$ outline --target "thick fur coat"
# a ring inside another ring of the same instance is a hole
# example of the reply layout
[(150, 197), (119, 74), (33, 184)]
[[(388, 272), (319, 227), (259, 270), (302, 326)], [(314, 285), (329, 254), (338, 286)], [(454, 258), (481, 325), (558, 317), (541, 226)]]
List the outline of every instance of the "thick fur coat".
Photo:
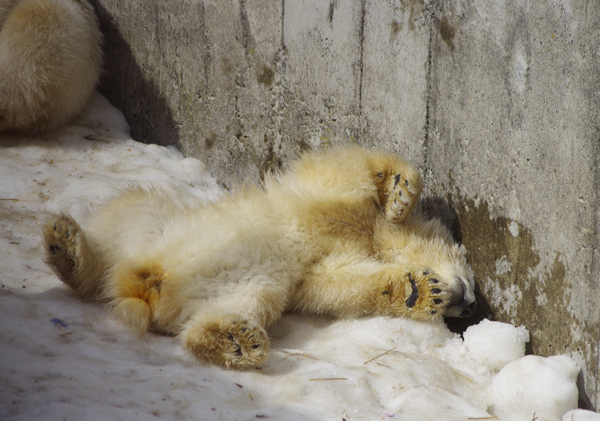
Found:
[(86, 0), (0, 0), (0, 131), (31, 133), (44, 132), (58, 128), (79, 114), (90, 98), (100, 77), (102, 66), (102, 55), (101, 48), (102, 38), (93, 8)]
[(408, 317), (419, 320), (429, 320), (442, 316), (469, 316), (475, 307), (473, 275), (466, 260), (464, 247), (454, 243), (449, 233), (438, 220), (427, 221), (412, 212), (423, 188), (421, 176), (411, 165), (393, 155), (352, 147), (346, 147), (307, 155), (292, 164), (289, 172), (278, 176), (267, 176), (263, 186), (250, 185), (214, 203), (187, 207), (174, 197), (155, 189), (130, 188), (111, 201), (91, 220), (84, 232), (70, 215), (59, 215), (49, 220), (43, 231), (47, 260), (58, 276), (82, 298), (108, 300), (115, 315), (141, 334), (150, 329), (179, 335), (185, 347), (202, 361), (232, 368), (261, 365), (269, 353), (269, 340), (266, 330), (285, 310), (342, 317), (381, 315)]

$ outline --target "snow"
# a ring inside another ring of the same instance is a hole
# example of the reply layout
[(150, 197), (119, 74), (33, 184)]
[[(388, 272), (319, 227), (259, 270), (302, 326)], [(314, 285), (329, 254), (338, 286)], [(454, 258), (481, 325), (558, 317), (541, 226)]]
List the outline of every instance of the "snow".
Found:
[(578, 392), (576, 385), (576, 381), (579, 369), (573, 360), (565, 356), (556, 356), (545, 358), (532, 355), (528, 355), (506, 365), (494, 378), (488, 392), (494, 413), (504, 418), (516, 421), (530, 421), (531, 419), (527, 414), (534, 412), (539, 419), (551, 418), (556, 414), (563, 414), (577, 406)]
[(573, 410), (568, 412), (563, 416), (562, 421), (600, 421), (600, 414), (591, 411), (580, 409), (576, 409), (578, 410)]
[(528, 332), (523, 326), (516, 328), (508, 324), (501, 324), (487, 320), (483, 320), (478, 325), (470, 327), (464, 334), (464, 342), (467, 348), (475, 360), (479, 363), (487, 366), (492, 369), (499, 370), (507, 364), (517, 359), (525, 354), (525, 347), (529, 337)]
[(68, 212), (81, 222), (117, 190), (134, 183), (159, 185), (173, 191), (186, 191), (205, 201), (217, 200), (223, 192), (199, 160), (184, 157), (175, 149), (137, 143), (130, 138), (123, 115), (97, 93), (84, 116), (70, 126), (43, 137), (0, 136), (0, 420), (148, 420), (153, 418), (187, 420), (381, 420), (394, 419), (426, 421), (481, 419), (578, 421), (600, 419), (596, 413), (576, 409), (577, 391), (575, 382), (579, 369), (570, 357), (524, 357), (524, 346), (529, 334), (524, 328), (486, 320), (464, 332), (465, 341), (442, 324), (380, 317), (338, 321), (292, 314), (286, 315), (269, 331), (272, 341), (271, 357), (261, 370), (231, 371), (200, 364), (182, 350), (176, 338), (149, 333), (138, 339), (117, 322), (100, 304), (81, 302), (63, 285), (43, 262), (39, 227), (50, 213)]

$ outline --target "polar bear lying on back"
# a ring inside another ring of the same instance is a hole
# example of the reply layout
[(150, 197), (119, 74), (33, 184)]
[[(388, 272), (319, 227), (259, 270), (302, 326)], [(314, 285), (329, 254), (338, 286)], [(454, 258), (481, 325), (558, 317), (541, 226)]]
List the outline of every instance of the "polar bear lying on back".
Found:
[(69, 215), (56, 216), (46, 224), (43, 231), (47, 261), (62, 281), (69, 285), (82, 299), (108, 299), (116, 316), (142, 334), (149, 329), (179, 335), (185, 347), (202, 361), (232, 368), (261, 365), (268, 356), (269, 339), (265, 330), (287, 310), (343, 317), (386, 315), (428, 320), (443, 316), (469, 316), (475, 309), (473, 273), (466, 261), (464, 247), (454, 244), (448, 232), (438, 220), (426, 221), (411, 212), (422, 191), (422, 180), (416, 169), (394, 156), (355, 147), (346, 147), (307, 155), (293, 163), (286, 175), (267, 176), (262, 187), (251, 185), (214, 203), (189, 209), (164, 192), (152, 189), (131, 188), (112, 200), (93, 218), (84, 232)]

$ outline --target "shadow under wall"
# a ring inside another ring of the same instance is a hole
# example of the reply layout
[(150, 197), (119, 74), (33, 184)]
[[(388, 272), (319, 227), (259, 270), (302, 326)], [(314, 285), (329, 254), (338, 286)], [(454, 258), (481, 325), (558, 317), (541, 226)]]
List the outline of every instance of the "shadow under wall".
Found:
[[(485, 282), (480, 278), (486, 274), (492, 274), (495, 263), (501, 256), (509, 254), (508, 250), (515, 250), (522, 260), (527, 254), (526, 250), (531, 250), (532, 245), (525, 240), (528, 236), (525, 228), (520, 228), (521, 233), (519, 237), (520, 241), (525, 241), (525, 245), (517, 243), (517, 239), (510, 234), (505, 233), (505, 228), (494, 230), (493, 225), (507, 227), (507, 222), (506, 218), (500, 223), (492, 221), (492, 225), (482, 225), (481, 231), (476, 231), (473, 226), (479, 221), (491, 221), (492, 219), (484, 205), (481, 220), (473, 216), (478, 211), (472, 211), (470, 217), (465, 218), (464, 207), (461, 216), (449, 201), (439, 197), (429, 197), (421, 199), (419, 207), (427, 218), (438, 218), (450, 231), (455, 241), (460, 243), (467, 242), (467, 257), (473, 267), (476, 277), (476, 284), (475, 295), (478, 307), (476, 313), (469, 319), (449, 318), (445, 319), (445, 323), (452, 332), (462, 334), (470, 326), (478, 323), (485, 318), (490, 320), (511, 321), (503, 317), (502, 313), (495, 313), (479, 287)], [(543, 342), (532, 335), (526, 345), (526, 354), (547, 356), (559, 353), (553, 351), (558, 343), (568, 343), (568, 336), (559, 334), (551, 336), (545, 334)], [(543, 319), (548, 314), (543, 314), (541, 319), (535, 319), (526, 313), (520, 321), (510, 322), (516, 325), (523, 324), (527, 327), (531, 334), (536, 331), (540, 332), (553, 329), (550, 320)], [(579, 373), (577, 381), (579, 392), (578, 408), (595, 409), (586, 392), (584, 370)], [(528, 266), (519, 269), (518, 260), (514, 260), (516, 273), (526, 273)], [(461, 217), (468, 227), (465, 232), (461, 227)], [(487, 246), (483, 251), (479, 250), (483, 244)], [(479, 209), (471, 203), (470, 209)], [(562, 280), (555, 283), (561, 288)], [(565, 329), (555, 329), (553, 330), (560, 332)], [(562, 326), (569, 326), (567, 322)], [(565, 351), (569, 350), (565, 345)], [(575, 344), (574, 349), (579, 345)]]
[(121, 33), (113, 16), (100, 2), (96, 0), (94, 4), (104, 38), (104, 71), (99, 84), (98, 89), (109, 101), (123, 113), (131, 129), (130, 135), (136, 140), (146, 143), (153, 143), (166, 146), (171, 145), (180, 148), (178, 127), (164, 97), (160, 93), (159, 88), (151, 81), (147, 80), (130, 47)]

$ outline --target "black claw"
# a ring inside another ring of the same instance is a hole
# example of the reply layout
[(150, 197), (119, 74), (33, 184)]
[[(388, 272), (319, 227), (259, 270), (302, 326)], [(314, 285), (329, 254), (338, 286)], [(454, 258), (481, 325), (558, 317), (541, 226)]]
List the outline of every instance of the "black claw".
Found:
[(432, 300), (434, 304), (438, 304), (438, 305), (442, 303), (443, 300), (438, 298)]
[(230, 333), (228, 333), (228, 339), (231, 341), (235, 342), (234, 339), (233, 335)]
[(430, 272), (429, 270), (425, 270), (423, 273), (423, 276), (427, 276), (431, 273)]
[(55, 255), (62, 251), (62, 249), (58, 246), (54, 245), (50, 245), (50, 252)]
[(431, 278), (429, 281), (434, 284), (438, 284), (440, 281), (434, 278)]
[(395, 182), (394, 187), (399, 183), (401, 176), (400, 174), (397, 174), (395, 178)]
[(235, 352), (235, 355), (239, 357), (241, 357), (243, 355), (242, 351), (240, 347), (238, 347)]
[(66, 231), (64, 235), (66, 239), (67, 237), (67, 240), (70, 236), (70, 232), (68, 231)]
[(409, 185), (409, 181), (407, 179), (405, 182), (405, 186), (408, 186)]
[(254, 344), (256, 345), (252, 345), (251, 349), (254, 350), (258, 349), (259, 347), (260, 349), (260, 344)]
[(439, 294), (441, 293), (441, 289), (437, 288), (433, 288), (431, 291), (431, 293), (435, 294)]
[(430, 313), (432, 315), (437, 314), (437, 310), (431, 310)]

